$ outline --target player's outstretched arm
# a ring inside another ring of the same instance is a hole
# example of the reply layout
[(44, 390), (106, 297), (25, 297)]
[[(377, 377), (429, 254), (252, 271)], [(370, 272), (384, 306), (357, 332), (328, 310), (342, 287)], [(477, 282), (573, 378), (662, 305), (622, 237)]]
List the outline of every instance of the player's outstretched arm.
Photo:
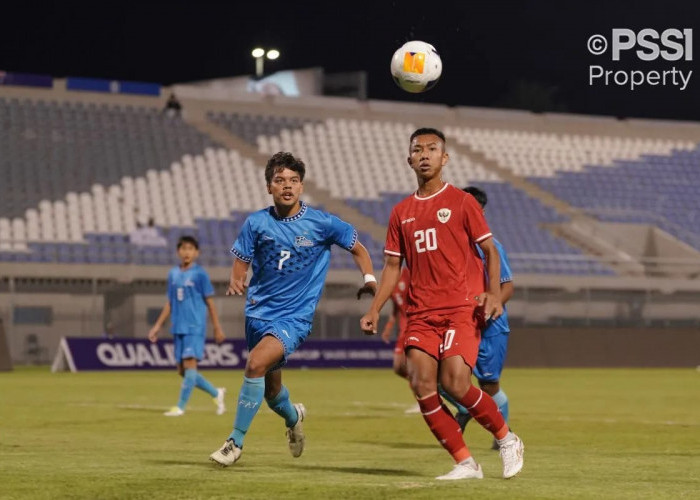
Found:
[(151, 329), (148, 334), (148, 339), (154, 344), (157, 340), (158, 334), (160, 330), (170, 314), (171, 310), (170, 302), (168, 301), (161, 312), (154, 325)]
[(360, 321), (360, 325), (363, 332), (368, 335), (377, 334), (379, 313), (390, 296), (400, 277), (401, 271), (401, 258), (397, 256), (387, 255), (385, 258), (385, 263), (380, 280), (380, 285), (370, 306), (368, 313), (363, 316)]
[(225, 336), (220, 323), (217, 312), (214, 302), (213, 297), (206, 297), (206, 303), (212, 324), (213, 325), (215, 342), (220, 345), (225, 339)]
[[(486, 319), (497, 319), (503, 312), (503, 308), (501, 294), (500, 279), (489, 279), (489, 286), (488, 291), (478, 297), (478, 304), (484, 308), (484, 314)], [(500, 256), (497, 248), (492, 239), (490, 238), (478, 243), (484, 254), (487, 266), (487, 272), (489, 277), (500, 277)]]
[(358, 300), (365, 294), (375, 295), (377, 286), (376, 279), (373, 272), (373, 265), (369, 253), (363, 245), (357, 240), (350, 251), (359, 270), (363, 273), (364, 285), (358, 290), (357, 295)]
[(249, 263), (248, 263), (236, 258), (233, 263), (230, 275), (229, 285), (226, 292), (226, 295), (242, 295), (246, 293), (247, 286), (246, 282)]

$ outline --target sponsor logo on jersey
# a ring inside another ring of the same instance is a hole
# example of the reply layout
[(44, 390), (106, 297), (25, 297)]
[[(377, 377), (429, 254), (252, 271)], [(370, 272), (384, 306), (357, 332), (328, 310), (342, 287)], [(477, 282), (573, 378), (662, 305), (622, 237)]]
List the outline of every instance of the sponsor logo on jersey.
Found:
[(194, 287), (195, 285), (195, 283), (189, 278), (185, 280), (184, 285), (186, 287)]
[(447, 208), (442, 208), (437, 211), (437, 216), (438, 220), (442, 223), (447, 223), (450, 218), (451, 214), (451, 210)]
[(407, 219), (401, 221), (401, 224), (404, 224), (409, 223), (415, 221), (415, 217), (411, 217)]
[(295, 239), (295, 246), (302, 247), (309, 247), (314, 246), (314, 242), (310, 240), (304, 236), (296, 236)]
[(399, 281), (398, 285), (398, 289), (401, 291), (404, 291), (406, 288), (406, 283), (403, 281)]
[(409, 341), (413, 341), (418, 342), (420, 341), (420, 339), (414, 336), (412, 336), (408, 338)]
[(274, 238), (270, 236), (266, 235), (268, 234), (263, 234), (262, 237), (263, 240), (268, 240), (266, 241), (273, 240), (274, 240)]

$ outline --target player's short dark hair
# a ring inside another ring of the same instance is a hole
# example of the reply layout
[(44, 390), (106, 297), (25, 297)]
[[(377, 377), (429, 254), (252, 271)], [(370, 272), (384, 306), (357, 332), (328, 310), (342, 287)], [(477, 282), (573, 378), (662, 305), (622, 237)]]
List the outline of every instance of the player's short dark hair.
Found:
[(278, 152), (271, 157), (268, 161), (265, 168), (265, 178), (267, 185), (271, 184), (273, 175), (286, 168), (299, 174), (300, 180), (303, 182), (305, 174), (305, 165), (303, 161), (295, 157), (290, 152)]
[(184, 244), (189, 244), (194, 245), (195, 249), (199, 250), (199, 244), (196, 238), (190, 235), (183, 235), (178, 239), (177, 244), (177, 249), (181, 249), (179, 248)]
[(463, 191), (467, 193), (472, 195), (481, 206), (483, 208), (485, 208), (488, 199), (485, 191), (477, 187), (473, 186), (470, 186), (463, 189)]
[(435, 135), (441, 139), (444, 144), (446, 144), (446, 140), (445, 136), (443, 132), (435, 128), (423, 127), (416, 130), (411, 134), (409, 142), (411, 142), (415, 139), (413, 138), (424, 135)]

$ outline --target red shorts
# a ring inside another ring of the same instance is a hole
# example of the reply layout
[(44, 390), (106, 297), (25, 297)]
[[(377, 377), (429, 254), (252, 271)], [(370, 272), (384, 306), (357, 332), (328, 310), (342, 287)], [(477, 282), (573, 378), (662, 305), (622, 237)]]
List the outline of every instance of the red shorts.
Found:
[(474, 309), (468, 308), (446, 314), (424, 315), (416, 315), (409, 318), (405, 336), (404, 349), (417, 348), (433, 357), (438, 361), (453, 356), (460, 356), (472, 369), (476, 363), (481, 335), (476, 314)]

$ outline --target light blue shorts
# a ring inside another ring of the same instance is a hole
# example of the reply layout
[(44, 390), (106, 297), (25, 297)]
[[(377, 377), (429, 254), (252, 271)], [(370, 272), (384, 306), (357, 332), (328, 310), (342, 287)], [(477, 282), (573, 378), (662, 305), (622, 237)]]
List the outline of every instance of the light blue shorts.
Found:
[(247, 344), (249, 351), (253, 349), (265, 335), (272, 335), (282, 343), (284, 348), (284, 358), (276, 368), (280, 367), (286, 363), (288, 356), (295, 352), (308, 336), (311, 330), (312, 324), (307, 321), (299, 319), (281, 319), (269, 321), (255, 318), (247, 317), (245, 325), (245, 332)]
[(174, 342), (174, 350), (176, 362), (181, 363), (184, 359), (195, 358), (199, 361), (201, 361), (204, 353), (205, 337), (204, 335), (189, 334), (173, 334)]
[(484, 382), (494, 382), (499, 380), (502, 372), (507, 352), (507, 348), (509, 333), (500, 333), (495, 335), (487, 337), (482, 337), (479, 346), (477, 361), (473, 373), (477, 380)]

